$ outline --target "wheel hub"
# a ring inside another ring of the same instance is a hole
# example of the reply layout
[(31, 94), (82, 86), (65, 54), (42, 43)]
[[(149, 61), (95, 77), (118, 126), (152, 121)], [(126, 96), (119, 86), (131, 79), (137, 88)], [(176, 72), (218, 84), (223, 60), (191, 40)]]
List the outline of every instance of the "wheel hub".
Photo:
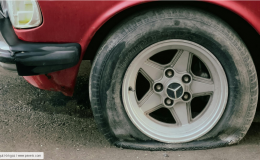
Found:
[[(154, 83), (154, 92), (160, 96), (164, 101), (164, 103), (163, 103), (166, 108), (170, 108), (175, 106), (176, 104), (181, 102), (186, 103), (190, 102), (192, 96), (190, 87), (192, 82), (192, 77), (189, 73), (185, 72), (184, 73), (180, 73), (173, 68), (175, 67), (168, 67), (160, 72), (163, 75), (161, 79)], [(172, 102), (169, 101), (172, 100)]]

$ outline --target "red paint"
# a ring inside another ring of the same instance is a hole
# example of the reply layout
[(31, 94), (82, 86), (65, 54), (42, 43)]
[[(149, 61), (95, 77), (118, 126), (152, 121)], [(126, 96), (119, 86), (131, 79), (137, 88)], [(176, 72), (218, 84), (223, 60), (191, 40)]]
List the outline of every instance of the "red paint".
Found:
[[(43, 24), (39, 27), (32, 29), (14, 29), (19, 38), (26, 41), (35, 42), (53, 42), (58, 43), (75, 42), (80, 44), (82, 48), (82, 58), (89, 43), (96, 32), (106, 21), (116, 14), (125, 9), (148, 1), (141, 0), (139, 1), (39, 1), (39, 3), (43, 17)], [(24, 77), (28, 82), (37, 87), (42, 89), (59, 91), (69, 96), (72, 96), (80, 63), (79, 64), (71, 68), (56, 72), (49, 73), (50, 79), (45, 75), (31, 76)], [(260, 2), (256, 1), (247, 2), (237, 1), (209, 1), (207, 2), (221, 6), (230, 10), (242, 17), (247, 21), (260, 33)]]

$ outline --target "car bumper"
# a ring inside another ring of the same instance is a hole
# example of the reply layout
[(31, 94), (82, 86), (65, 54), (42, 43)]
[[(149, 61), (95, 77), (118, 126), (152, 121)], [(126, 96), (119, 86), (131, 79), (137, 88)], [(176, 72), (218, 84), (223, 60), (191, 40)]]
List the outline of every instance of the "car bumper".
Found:
[(44, 74), (69, 68), (74, 66), (78, 63), (80, 59), (81, 47), (78, 43), (67, 43), (63, 44), (49, 43), (36, 43), (26, 42), (19, 39), (15, 33), (9, 18), (0, 17), (0, 65), (5, 69), (13, 71), (17, 71), (20, 76), (26, 76)]

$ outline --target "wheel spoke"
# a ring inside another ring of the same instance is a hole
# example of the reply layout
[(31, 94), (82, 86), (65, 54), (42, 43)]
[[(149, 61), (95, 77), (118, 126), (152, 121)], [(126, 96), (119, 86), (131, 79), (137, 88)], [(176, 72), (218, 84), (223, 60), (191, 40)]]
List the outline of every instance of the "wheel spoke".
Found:
[(142, 64), (140, 72), (143, 73), (143, 74), (148, 80), (153, 81), (157, 80), (162, 77), (163, 72), (161, 68), (156, 64), (148, 60), (149, 61), (145, 61), (143, 65)]
[(173, 62), (173, 65), (176, 70), (180, 72), (189, 72), (190, 68), (191, 61), (192, 57), (192, 54), (190, 52), (181, 50), (179, 51), (178, 52), (176, 56), (176, 58)]
[(158, 107), (161, 103), (161, 98), (158, 94), (152, 93), (153, 94), (149, 96), (143, 100), (142, 101), (139, 105), (143, 111), (143, 112), (148, 113), (149, 113), (157, 109), (158, 109)]
[(204, 94), (212, 92), (214, 92), (215, 87), (214, 84), (210, 83), (202, 82), (204, 81), (193, 80), (191, 85), (191, 89), (193, 94)]
[(178, 103), (171, 108), (170, 109), (170, 110), (178, 125), (185, 125), (189, 123), (189, 118), (187, 103), (181, 102), (179, 103)]

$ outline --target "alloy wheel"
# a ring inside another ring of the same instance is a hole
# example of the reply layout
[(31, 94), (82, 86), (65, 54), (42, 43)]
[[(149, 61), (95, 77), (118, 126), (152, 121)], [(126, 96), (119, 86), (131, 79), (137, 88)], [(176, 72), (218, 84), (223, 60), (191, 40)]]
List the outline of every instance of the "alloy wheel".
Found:
[[(214, 55), (205, 48), (196, 43), (184, 40), (166, 40), (150, 46), (141, 52), (132, 62), (128, 68), (124, 78), (122, 92), (124, 105), (128, 115), (133, 123), (142, 132), (148, 136), (159, 141), (169, 143), (178, 143), (191, 141), (202, 136), (212, 129), (221, 117), (226, 105), (228, 94), (228, 87), (226, 75), (221, 65)], [(144, 80), (139, 82), (139, 79)]]

